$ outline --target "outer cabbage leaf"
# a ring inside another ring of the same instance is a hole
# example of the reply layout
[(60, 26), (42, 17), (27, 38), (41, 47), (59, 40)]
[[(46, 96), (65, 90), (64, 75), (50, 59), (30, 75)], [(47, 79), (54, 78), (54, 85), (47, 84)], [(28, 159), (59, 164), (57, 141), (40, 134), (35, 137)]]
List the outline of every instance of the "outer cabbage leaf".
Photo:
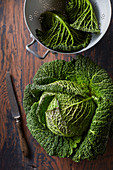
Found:
[(66, 7), (67, 16), (68, 16), (71, 27), (73, 27), (75, 29), (81, 30), (83, 31), (95, 33), (99, 33), (100, 32), (97, 19), (91, 3), (89, 0), (69, 0), (68, 5)]
[(27, 115), (31, 109), (31, 107), (34, 103), (35, 102), (39, 100), (40, 98), (41, 92), (37, 90), (36, 92), (35, 88), (31, 90), (31, 86), (33, 85), (29, 84), (28, 84), (25, 89), (24, 91), (23, 106), (26, 113)]
[(109, 76), (106, 71), (99, 66), (97, 65), (87, 57), (86, 58), (81, 55), (79, 55), (78, 57), (77, 55), (77, 60), (75, 66), (76, 79), (78, 84), (81, 84), (81, 86), (84, 86), (86, 83), (90, 90), (91, 96), (95, 96), (95, 100), (97, 98), (99, 103), (101, 98), (107, 102), (107, 101), (113, 103), (113, 85), (112, 80)]
[(71, 75), (73, 70), (74, 70), (75, 66), (75, 60), (71, 61), (72, 62), (67, 62), (63, 60), (54, 60), (56, 61), (47, 62), (49, 63), (44, 63), (39, 69), (35, 75), (33, 79), (34, 84), (42, 85), (51, 83), (57, 80), (63, 80), (68, 79), (65, 77), (69, 77), (69, 79)]
[(67, 22), (65, 17), (63, 15), (53, 12), (49, 12), (47, 11), (41, 15), (41, 23), (43, 30), (43, 31), (36, 30), (36, 33), (39, 40), (45, 45), (50, 48), (58, 51), (62, 51), (66, 52), (75, 51), (81, 50), (81, 49), (86, 47), (89, 43), (91, 39), (91, 34), (76, 30), (70, 27), (70, 26)]

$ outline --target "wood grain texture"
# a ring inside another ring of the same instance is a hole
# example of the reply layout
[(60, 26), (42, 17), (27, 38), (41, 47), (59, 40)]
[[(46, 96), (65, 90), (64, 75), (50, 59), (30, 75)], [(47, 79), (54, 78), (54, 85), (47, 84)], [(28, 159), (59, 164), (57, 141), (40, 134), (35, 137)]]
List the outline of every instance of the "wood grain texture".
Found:
[[(31, 135), (26, 125), (26, 117), (22, 105), (23, 94), (25, 86), (29, 83), (32, 83), (32, 79), (38, 69), (44, 62), (48, 62), (57, 59), (63, 59), (68, 61), (77, 55), (66, 55), (60, 54), (54, 55), (51, 53), (47, 56), (45, 60), (40, 60), (25, 50), (25, 45), (31, 41), (27, 28), (24, 21), (23, 14), (23, 8), (24, 0), (0, 0), (0, 170), (30, 170), (34, 169), (41, 170), (113, 170), (113, 139), (109, 139), (106, 151), (104, 155), (97, 158), (97, 160), (91, 161), (83, 161), (79, 163), (75, 163), (70, 159), (66, 158), (62, 159), (53, 156), (53, 157), (48, 156), (44, 149), (41, 147)], [(6, 71), (9, 71), (12, 75), (15, 88), (19, 105), (21, 111), (24, 131), (27, 139), (30, 150), (30, 159), (26, 158), (22, 155), (19, 138), (15, 122), (12, 117), (10, 107), (6, 86), (6, 82), (5, 78), (6, 74)], [(84, 55), (89, 56), (93, 60), (99, 65), (105, 69), (113, 80), (113, 18), (112, 18), (110, 26), (106, 34), (99, 43), (89, 50), (83, 53)], [(42, 56), (46, 50), (45, 48), (40, 45), (35, 44), (32, 48), (36, 51)], [(112, 0), (112, 7), (113, 5), (113, 0)]]

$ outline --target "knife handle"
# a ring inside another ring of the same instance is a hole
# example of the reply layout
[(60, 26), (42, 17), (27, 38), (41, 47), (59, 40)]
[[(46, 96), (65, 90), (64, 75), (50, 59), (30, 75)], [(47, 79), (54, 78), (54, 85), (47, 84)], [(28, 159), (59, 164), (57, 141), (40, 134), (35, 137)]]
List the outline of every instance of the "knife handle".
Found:
[(22, 152), (26, 158), (27, 157), (29, 156), (29, 151), (27, 141), (26, 141), (24, 133), (22, 128), (22, 124), (20, 120), (18, 118), (16, 121), (16, 124), (19, 136), (20, 141), (20, 145)]

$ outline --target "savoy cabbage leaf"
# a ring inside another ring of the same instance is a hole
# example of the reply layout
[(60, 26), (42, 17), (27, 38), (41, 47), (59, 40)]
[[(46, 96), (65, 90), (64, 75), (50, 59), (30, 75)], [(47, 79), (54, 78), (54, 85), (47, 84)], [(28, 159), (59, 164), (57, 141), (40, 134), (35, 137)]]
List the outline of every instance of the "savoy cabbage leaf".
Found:
[(66, 20), (66, 18), (62, 15), (55, 12), (48, 11), (41, 14), (41, 21), (42, 31), (38, 30), (37, 28), (36, 33), (36, 34), (39, 40), (45, 45), (50, 48), (54, 50), (68, 52), (72, 51), (76, 51), (81, 50), (81, 49), (86, 47), (89, 43), (91, 39), (91, 35), (92, 34), (88, 33), (73, 29)]
[(27, 120), (27, 125), (31, 133), (41, 146), (46, 150), (48, 154), (60, 157), (70, 157), (76, 162), (86, 159), (91, 160), (96, 158), (98, 154), (103, 154), (105, 151), (107, 143), (109, 136), (112, 132), (113, 110), (113, 84), (106, 71), (97, 65), (87, 57), (79, 55), (76, 61), (74, 60), (69, 62), (58, 60), (53, 61), (48, 63), (44, 63), (39, 69), (34, 77), (33, 83), (31, 85), (27, 85), (24, 94), (23, 104), (26, 112)]
[(95, 33), (99, 33), (100, 32), (97, 19), (91, 3), (89, 0), (69, 0), (68, 5), (66, 7), (66, 11), (71, 27), (73, 27), (75, 29), (81, 30), (83, 31)]

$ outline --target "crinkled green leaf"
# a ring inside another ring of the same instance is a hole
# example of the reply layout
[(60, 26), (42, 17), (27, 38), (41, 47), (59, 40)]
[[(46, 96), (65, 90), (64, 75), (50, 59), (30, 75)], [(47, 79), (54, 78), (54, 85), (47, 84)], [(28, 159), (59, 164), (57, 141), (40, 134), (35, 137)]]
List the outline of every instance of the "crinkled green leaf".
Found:
[(70, 51), (76, 51), (81, 50), (81, 49), (86, 47), (89, 43), (91, 39), (91, 35), (90, 33), (86, 33), (81, 31), (75, 30), (72, 28), (70, 26), (67, 22), (64, 16), (60, 14), (53, 12), (49, 12), (47, 11), (41, 15), (42, 20), (41, 25), (42, 25), (43, 31), (36, 30), (36, 33), (38, 38), (43, 44), (52, 49), (59, 51), (69, 52)]
[(57, 94), (51, 102), (46, 112), (46, 119), (48, 128), (54, 133), (58, 135), (70, 137), (75, 136), (80, 136), (84, 133), (83, 132), (87, 131), (87, 129), (94, 113), (95, 111), (95, 104), (92, 100), (91, 97), (87, 98), (78, 97), (74, 97), (64, 94)]
[(30, 84), (28, 84), (25, 89), (24, 91), (23, 106), (25, 110), (26, 114), (28, 114), (31, 109), (31, 106), (35, 103), (33, 102), (37, 102), (39, 100), (41, 93), (42, 92), (34, 89), (36, 88), (32, 89), (31, 88), (32, 85)]
[[(75, 60), (73, 60), (69, 62), (67, 62), (63, 60), (54, 60), (56, 61), (47, 62), (49, 63), (44, 63), (39, 69), (35, 75), (33, 79), (33, 83), (36, 84), (42, 85), (51, 83), (55, 81), (59, 80), (72, 79), (69, 77), (73, 77), (70, 75), (73, 75), (73, 71), (75, 67)], [(74, 80), (74, 77), (73, 78)]]
[(60, 80), (65, 78), (65, 75), (63, 73), (63, 69), (66, 63), (64, 60), (56, 60), (48, 63), (44, 63), (39, 69), (35, 75), (33, 79), (34, 83), (37, 84), (41, 85), (42, 84), (46, 84), (51, 83), (57, 80)]
[(69, 81), (65, 80), (58, 80), (60, 81), (56, 81), (52, 83), (44, 85), (36, 85), (35, 88), (37, 91), (44, 91), (48, 92), (59, 93), (68, 94), (72, 96), (80, 95), (82, 96), (86, 96), (86, 94), (84, 90), (76, 84), (76, 82)]
[(67, 16), (68, 16), (71, 27), (73, 27), (75, 29), (81, 30), (83, 31), (95, 33), (97, 32), (98, 33), (100, 32), (97, 19), (91, 3), (89, 0), (69, 0), (68, 5), (66, 7)]
[(100, 101), (100, 98), (104, 99), (106, 102), (109, 101), (112, 103), (113, 101), (113, 86), (112, 79), (110, 78), (105, 70), (98, 66), (92, 61), (87, 57), (86, 58), (81, 55), (77, 57), (76, 66), (75, 64), (76, 74), (76, 78), (78, 83), (82, 85), (80, 86), (84, 86), (84, 84), (87, 84), (88, 88), (89, 87), (91, 95), (95, 95), (95, 97), (97, 97)]
[(40, 98), (39, 103), (37, 110), (37, 114), (40, 124), (41, 122), (44, 126), (46, 123), (46, 119), (45, 112), (46, 112), (49, 105), (54, 96), (54, 94), (50, 93), (46, 93), (44, 92)]

